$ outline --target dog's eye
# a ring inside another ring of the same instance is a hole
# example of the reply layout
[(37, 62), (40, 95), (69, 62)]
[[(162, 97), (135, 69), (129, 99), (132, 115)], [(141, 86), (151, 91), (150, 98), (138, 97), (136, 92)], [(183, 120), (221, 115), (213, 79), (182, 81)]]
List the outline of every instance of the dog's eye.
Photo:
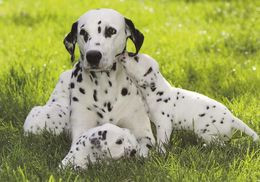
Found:
[(82, 29), (80, 31), (80, 35), (82, 35), (86, 43), (88, 41), (89, 37), (89, 35), (86, 30)]
[(118, 139), (116, 142), (116, 144), (121, 145), (123, 143), (123, 139)]
[(106, 27), (105, 30), (105, 35), (106, 39), (108, 36), (109, 38), (113, 35), (117, 33), (116, 29), (112, 27)]

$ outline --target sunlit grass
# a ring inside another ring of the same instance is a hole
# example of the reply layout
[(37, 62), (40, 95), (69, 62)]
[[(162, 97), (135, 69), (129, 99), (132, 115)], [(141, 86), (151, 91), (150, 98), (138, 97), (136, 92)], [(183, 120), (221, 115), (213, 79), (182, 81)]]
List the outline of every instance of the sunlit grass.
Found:
[(108, 164), (101, 164), (90, 167), (88, 171), (79, 172), (69, 171), (59, 171), (57, 167), (69, 148), (70, 140), (68, 136), (64, 135), (56, 137), (46, 133), (40, 136), (23, 136), (22, 126), (26, 116), (33, 106), (45, 104), (61, 72), (72, 67), (69, 56), (66, 51), (62, 42), (65, 35), (70, 29), (71, 25), (81, 14), (90, 9), (102, 7), (109, 7), (117, 10), (132, 20), (139, 29), (145, 36), (145, 41), (141, 51), (150, 55), (158, 60), (163, 74), (172, 85), (202, 93), (222, 102), (247, 124), (259, 133), (260, 129), (260, 70), (260, 21), (257, 1), (208, 1), (184, 0), (180, 1), (170, 0), (122, 0), (80, 1), (44, 0), (40, 1), (28, 0), (0, 0), (0, 181), (20, 181), (28, 179), (34, 181), (56, 180), (61, 179), (70, 181), (86, 179), (92, 181), (96, 180), (107, 181), (255, 181), (260, 180), (260, 165), (259, 144), (252, 144), (250, 138), (237, 133), (227, 146), (210, 146), (204, 147), (201, 142), (196, 141), (193, 134), (184, 132), (174, 133), (173, 137), (166, 156), (162, 156), (153, 151), (148, 159), (142, 159), (113, 161)]

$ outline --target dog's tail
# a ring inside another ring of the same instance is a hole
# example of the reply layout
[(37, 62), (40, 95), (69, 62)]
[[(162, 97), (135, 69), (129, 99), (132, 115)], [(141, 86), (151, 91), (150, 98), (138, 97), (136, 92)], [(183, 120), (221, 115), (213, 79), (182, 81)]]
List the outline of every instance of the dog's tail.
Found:
[(232, 121), (233, 125), (233, 128), (237, 129), (245, 133), (253, 138), (253, 142), (254, 140), (255, 142), (259, 140), (259, 138), (258, 134), (254, 131), (242, 121), (239, 119), (235, 117), (234, 118)]

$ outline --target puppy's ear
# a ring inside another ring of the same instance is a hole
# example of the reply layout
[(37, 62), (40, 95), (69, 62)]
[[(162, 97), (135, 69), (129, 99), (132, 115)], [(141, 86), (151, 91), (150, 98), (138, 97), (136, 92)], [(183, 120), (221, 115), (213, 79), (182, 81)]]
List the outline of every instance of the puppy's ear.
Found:
[(126, 28), (127, 35), (133, 42), (135, 46), (136, 50), (136, 52), (134, 53), (129, 53), (129, 56), (133, 56), (137, 55), (143, 43), (144, 39), (144, 35), (137, 29), (135, 27), (133, 23), (130, 19), (125, 18)]
[(65, 47), (71, 56), (71, 61), (73, 62), (75, 58), (74, 51), (75, 51), (75, 47), (77, 40), (78, 22), (76, 22), (72, 24), (71, 30), (64, 39), (63, 44), (64, 42)]

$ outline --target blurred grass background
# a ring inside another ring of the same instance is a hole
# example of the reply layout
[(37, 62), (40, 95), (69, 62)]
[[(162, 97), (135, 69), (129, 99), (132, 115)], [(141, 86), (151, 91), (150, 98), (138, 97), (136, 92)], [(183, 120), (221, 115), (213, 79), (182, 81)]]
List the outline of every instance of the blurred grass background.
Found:
[(87, 171), (80, 172), (68, 171), (61, 171), (57, 169), (58, 164), (65, 155), (69, 148), (69, 138), (64, 135), (56, 137), (46, 133), (41, 136), (24, 137), (22, 129), (23, 123), (32, 106), (45, 104), (58, 79), (61, 72), (72, 67), (69, 56), (62, 43), (65, 34), (69, 32), (72, 24), (81, 15), (88, 10), (103, 7), (115, 9), (133, 21), (140, 31), (144, 33), (145, 39), (141, 52), (146, 53), (158, 60), (163, 74), (172, 85), (199, 92), (215, 99), (225, 104), (237, 116), (259, 133), (260, 104), (260, 2), (255, 0), (233, 0), (227, 1), (207, 0), (102, 0), (98, 1), (84, 0), (67, 1), (59, 0), (0, 0), (0, 181), (61, 181), (80, 181), (84, 179), (92, 181), (260, 181), (260, 167), (259, 144), (252, 144), (250, 138), (240, 134), (236, 134), (233, 140), (225, 147), (213, 146), (204, 147), (200, 142), (196, 142), (192, 134), (179, 132), (174, 135), (167, 156), (161, 156), (153, 152), (150, 158), (146, 159), (112, 161), (110, 165), (104, 164), (93, 166)]

